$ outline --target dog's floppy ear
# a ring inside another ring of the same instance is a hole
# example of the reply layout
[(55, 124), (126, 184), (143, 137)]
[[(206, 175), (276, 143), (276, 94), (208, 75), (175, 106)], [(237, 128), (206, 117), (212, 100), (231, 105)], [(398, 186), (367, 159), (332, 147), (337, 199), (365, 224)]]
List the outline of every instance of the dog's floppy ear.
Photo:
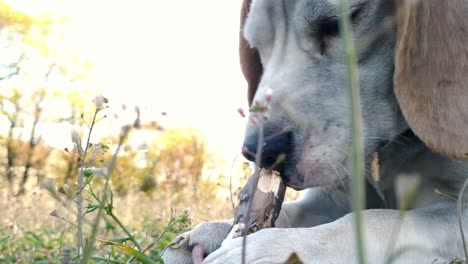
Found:
[(261, 77), (263, 71), (262, 66), (259, 55), (257, 50), (251, 48), (243, 36), (243, 28), (250, 9), (251, 0), (244, 0), (242, 6), (241, 13), (240, 26), (239, 45), (239, 49), (240, 61), (242, 72), (247, 81), (248, 85), (248, 99), (249, 105), (251, 105)]
[(397, 28), (397, 44), (395, 54), (395, 72), (394, 79), (396, 95), (403, 113), (408, 123), (417, 136), (433, 150), (440, 153), (456, 159), (468, 159), (468, 145), (468, 1), (464, 0), (395, 0)]

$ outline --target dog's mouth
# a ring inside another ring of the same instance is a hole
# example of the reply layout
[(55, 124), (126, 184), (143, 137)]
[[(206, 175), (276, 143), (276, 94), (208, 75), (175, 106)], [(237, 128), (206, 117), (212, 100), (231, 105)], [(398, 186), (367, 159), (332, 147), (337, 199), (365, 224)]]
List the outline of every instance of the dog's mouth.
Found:
[(268, 167), (265, 169), (270, 169), (279, 172), (284, 184), (289, 187), (299, 191), (307, 188), (304, 183), (304, 179), (303, 177), (299, 177), (299, 174), (295, 168), (294, 170), (294, 163), (289, 160), (287, 155), (286, 154), (286, 158), (280, 162), (277, 162), (274, 166)]
[[(293, 189), (300, 191), (312, 187), (341, 185), (346, 182), (349, 182), (351, 176), (348, 171), (344, 168), (348, 166), (349, 157), (345, 156), (335, 162), (335, 166), (330, 163), (325, 163), (321, 162), (303, 165), (300, 161), (295, 159), (292, 153), (285, 153), (285, 158), (271, 166), (261, 166), (262, 168), (271, 169), (279, 172), (285, 185)], [(381, 140), (375, 143), (374, 142), (372, 149), (367, 149), (365, 158), (366, 168), (370, 166), (374, 159), (374, 153), (377, 153), (388, 147), (392, 140)], [(402, 137), (406, 138), (410, 136), (411, 130), (410, 132), (406, 132), (397, 137), (400, 139)], [(345, 171), (339, 172), (336, 171), (341, 168)], [(302, 164), (305, 168), (301, 168)], [(333, 169), (329, 170), (331, 166)], [(336, 177), (331, 177), (334, 176), (339, 175)]]
[[(243, 151), (244, 156), (251, 161), (255, 162), (257, 158), (257, 165), (262, 168), (274, 170), (279, 172), (285, 185), (296, 190), (303, 190), (312, 187), (337, 185), (350, 180), (348, 165), (349, 159), (348, 155), (341, 155), (333, 149), (321, 152), (303, 153), (309, 149), (304, 148), (300, 154), (297, 150), (298, 146), (294, 145), (294, 135), (290, 131), (286, 133), (277, 133), (270, 137), (266, 137), (261, 155), (256, 155), (256, 151), (258, 146), (258, 142), (254, 142), (251, 146), (244, 144), (244, 148), (249, 148)], [(365, 150), (366, 168), (371, 163), (374, 152), (378, 152), (387, 147), (392, 142), (396, 140), (381, 140), (377, 142), (367, 142), (368, 146)], [(406, 131), (395, 138), (399, 139), (408, 137), (410, 132)]]

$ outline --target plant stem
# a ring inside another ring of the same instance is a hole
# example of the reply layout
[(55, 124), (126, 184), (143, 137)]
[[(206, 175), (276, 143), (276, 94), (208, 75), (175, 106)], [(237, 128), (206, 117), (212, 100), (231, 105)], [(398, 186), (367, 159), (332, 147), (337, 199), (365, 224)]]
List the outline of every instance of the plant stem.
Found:
[(80, 169), (78, 179), (78, 186), (77, 209), (77, 234), (78, 252), (78, 256), (81, 256), (83, 252), (83, 203), (84, 171), (84, 167), (87, 154), (92, 133), (96, 119), (97, 115), (100, 110), (99, 108), (96, 108), (93, 117), (89, 130), (85, 148), (84, 152), (80, 155), (80, 159), (79, 163)]
[(365, 197), (365, 190), (364, 163), (362, 142), (361, 119), (359, 77), (357, 69), (357, 58), (352, 37), (352, 30), (349, 15), (349, 11), (347, 1), (339, 0), (339, 13), (340, 31), (343, 42), (347, 67), (349, 96), (350, 100), (351, 124), (352, 129), (351, 134), (352, 139), (351, 152), (351, 166), (352, 178), (351, 182), (352, 204), (355, 220), (355, 227), (356, 241), (358, 253), (358, 261), (363, 264), (366, 263), (365, 254), (365, 249), (362, 225), (362, 210), (364, 209)]
[[(110, 163), (108, 167), (108, 172), (106, 176), (105, 182), (102, 195), (100, 200), (102, 204), (105, 204), (107, 200), (107, 192), (109, 188), (109, 182), (114, 170), (118, 154), (123, 145), (123, 144), (129, 133), (132, 127), (129, 126), (124, 126), (120, 135), (118, 144), (116, 150), (113, 155)], [(83, 256), (80, 263), (87, 264), (93, 250), (93, 246), (96, 239), (97, 231), (99, 222), (101, 218), (101, 214), (104, 206), (100, 206), (98, 210), (97, 215), (93, 222), (92, 227), (90, 238), (86, 248), (85, 248)]]
[(116, 217), (112, 211), (110, 211), (109, 214), (111, 217), (121, 228), (127, 235), (128, 237), (138, 249), (140, 252), (142, 249), (142, 248), (131, 233), (130, 232), (120, 220)]
[[(147, 252), (150, 249), (157, 244), (164, 235), (167, 232), (171, 229), (172, 229), (174, 225), (178, 223), (180, 220), (180, 215), (177, 219), (173, 220), (171, 215), (171, 219), (164, 229), (157, 237), (153, 239), (151, 243), (142, 250), (139, 250), (143, 253)], [(136, 258), (133, 256), (125, 263), (131, 263)], [(160, 258), (166, 249), (167, 249), (168, 245), (166, 248), (159, 252), (159, 256)]]

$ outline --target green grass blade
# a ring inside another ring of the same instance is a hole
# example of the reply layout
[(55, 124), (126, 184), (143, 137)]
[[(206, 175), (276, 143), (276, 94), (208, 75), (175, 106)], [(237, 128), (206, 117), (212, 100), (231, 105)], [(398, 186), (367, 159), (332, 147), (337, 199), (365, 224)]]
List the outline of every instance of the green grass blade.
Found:
[(146, 264), (155, 264), (155, 262), (151, 260), (148, 256), (141, 252), (137, 250), (122, 244), (120, 244), (116, 242), (101, 240), (96, 239), (99, 241), (105, 244), (106, 245), (111, 245), (116, 247), (124, 251), (128, 254), (139, 260), (141, 263)]
[(12, 236), (13, 235), (7, 235), (7, 236), (0, 238), (0, 244), (2, 244), (9, 240)]
[(365, 203), (365, 189), (364, 160), (362, 136), (361, 119), (360, 93), (359, 78), (357, 63), (357, 57), (352, 35), (352, 29), (349, 14), (348, 2), (344, 0), (339, 0), (339, 19), (340, 33), (342, 38), (347, 68), (348, 82), (348, 94), (350, 101), (351, 125), (352, 129), (351, 133), (352, 137), (352, 143), (350, 156), (351, 160), (351, 184), (352, 204), (355, 220), (355, 230), (358, 255), (358, 262), (361, 264), (366, 264), (365, 254), (365, 250), (362, 217), (362, 213)]

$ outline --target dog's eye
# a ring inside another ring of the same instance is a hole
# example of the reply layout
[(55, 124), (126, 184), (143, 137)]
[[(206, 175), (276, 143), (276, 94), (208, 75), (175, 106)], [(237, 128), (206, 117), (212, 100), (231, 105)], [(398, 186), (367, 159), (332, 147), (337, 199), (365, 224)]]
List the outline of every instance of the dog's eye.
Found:
[(337, 17), (326, 17), (319, 20), (317, 26), (316, 37), (318, 42), (318, 46), (319, 50), (322, 55), (325, 53), (329, 39), (338, 35), (339, 33), (339, 26)]
[[(316, 26), (317, 28), (316, 33), (316, 37), (318, 41), (318, 46), (321, 56), (325, 53), (327, 46), (327, 42), (329, 42), (330, 38), (334, 37), (339, 35), (339, 22), (337, 16), (330, 16), (328, 17), (323, 17), (319, 19)], [(361, 15), (362, 11), (365, 7), (365, 3), (356, 6), (352, 8), (350, 18), (352, 23), (355, 24)]]

